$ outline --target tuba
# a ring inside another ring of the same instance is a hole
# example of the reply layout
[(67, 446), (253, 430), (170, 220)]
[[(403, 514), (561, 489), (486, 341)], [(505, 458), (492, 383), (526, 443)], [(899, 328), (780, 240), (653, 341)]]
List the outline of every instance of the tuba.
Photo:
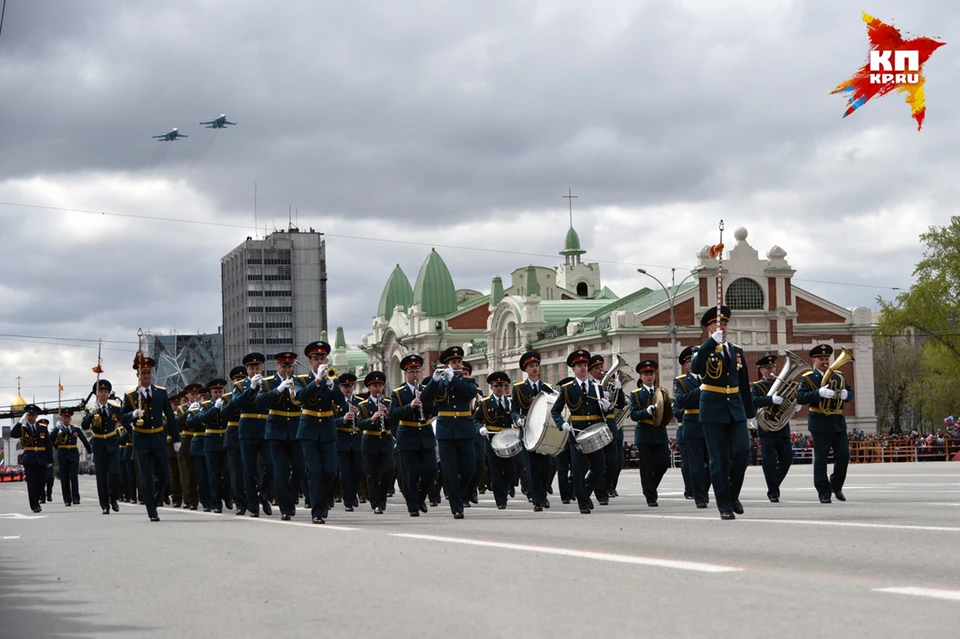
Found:
[(614, 380), (619, 376), (621, 383), (621, 388), (619, 392), (623, 392), (622, 386), (634, 381), (633, 377), (627, 373), (621, 371), (621, 369), (629, 369), (627, 362), (618, 354), (613, 354), (612, 358), (613, 364), (604, 376), (600, 383), (606, 396), (611, 398), (611, 402), (614, 406), (617, 427), (622, 429), (622, 423), (629, 414), (629, 405), (623, 408), (617, 409), (616, 404), (618, 398), (614, 384)]
[(805, 361), (793, 352), (785, 350), (786, 360), (783, 368), (774, 381), (766, 395), (768, 398), (778, 394), (784, 400), (782, 404), (759, 407), (756, 412), (757, 425), (763, 430), (769, 432), (776, 432), (787, 426), (795, 411), (797, 392), (799, 388), (798, 378), (811, 368)]
[(821, 387), (827, 387), (835, 391), (834, 399), (826, 400), (824, 411), (827, 414), (842, 414), (843, 399), (840, 396), (841, 391), (844, 390), (846, 384), (844, 376), (838, 372), (838, 369), (848, 363), (854, 361), (854, 357), (849, 350), (843, 349), (823, 375)]

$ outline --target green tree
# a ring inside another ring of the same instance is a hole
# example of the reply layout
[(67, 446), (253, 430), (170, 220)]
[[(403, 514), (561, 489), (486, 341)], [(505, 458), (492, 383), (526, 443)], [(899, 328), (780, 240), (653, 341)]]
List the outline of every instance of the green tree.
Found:
[(960, 411), (960, 406), (955, 405), (960, 374), (960, 216), (954, 216), (948, 225), (942, 227), (932, 226), (920, 238), (925, 247), (923, 258), (912, 272), (917, 281), (893, 300), (877, 299), (882, 315), (879, 323), (875, 373), (879, 377), (876, 385), (878, 413), (893, 430), (911, 425), (902, 421), (905, 415), (922, 416), (922, 430), (934, 430), (942, 425), (943, 417)]
[(942, 227), (933, 226), (919, 237), (926, 247), (923, 258), (917, 265), (913, 274), (917, 281), (909, 289), (898, 294), (895, 300), (889, 301), (877, 298), (882, 314), (879, 331), (883, 335), (893, 336), (913, 332), (925, 339), (942, 345), (946, 354), (960, 366), (960, 216), (953, 216), (949, 225)]

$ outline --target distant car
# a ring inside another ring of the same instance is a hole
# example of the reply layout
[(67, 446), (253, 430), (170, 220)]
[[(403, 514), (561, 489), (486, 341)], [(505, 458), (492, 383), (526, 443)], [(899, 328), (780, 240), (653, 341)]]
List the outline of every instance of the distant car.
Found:
[(0, 470), (0, 482), (4, 482), (25, 481), (25, 475), (22, 466), (14, 466), (12, 467), (5, 467)]

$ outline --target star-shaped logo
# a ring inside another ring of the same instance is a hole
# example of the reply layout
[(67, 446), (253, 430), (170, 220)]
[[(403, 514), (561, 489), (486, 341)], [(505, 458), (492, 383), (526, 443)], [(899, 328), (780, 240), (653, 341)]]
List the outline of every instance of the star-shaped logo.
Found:
[(848, 107), (843, 117), (848, 116), (872, 98), (894, 91), (905, 94), (905, 99), (920, 130), (925, 117), (925, 98), (923, 86), (925, 81), (921, 69), (935, 50), (947, 43), (923, 37), (904, 40), (898, 29), (863, 12), (862, 18), (867, 25), (867, 32), (870, 43), (870, 58), (867, 64), (860, 68), (855, 75), (835, 88), (830, 94), (847, 93)]

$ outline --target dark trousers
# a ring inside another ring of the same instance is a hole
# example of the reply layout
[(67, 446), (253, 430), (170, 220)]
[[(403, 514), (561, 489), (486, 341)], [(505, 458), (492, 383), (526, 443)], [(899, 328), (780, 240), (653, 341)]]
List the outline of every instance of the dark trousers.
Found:
[(45, 482), (44, 481), (45, 491), (45, 498), (48, 502), (52, 500), (52, 492), (55, 481), (54, 470), (53, 466), (51, 465), (46, 467)]
[(210, 476), (208, 472), (206, 457), (205, 455), (191, 455), (198, 481), (199, 502), (204, 509), (212, 509), (210, 494)]
[(40, 506), (40, 497), (44, 494), (47, 468), (46, 465), (25, 465), (23, 466), (26, 477), (29, 505), (33, 511), (37, 510)]
[(386, 508), (387, 496), (389, 490), (393, 483), (395, 470), (395, 464), (393, 451), (388, 452), (366, 453), (362, 454), (363, 465), (366, 476), (367, 491), (371, 508), (379, 506), (382, 510)]
[(678, 442), (678, 448), (681, 458), (681, 472), (684, 488), (683, 492), (685, 498), (689, 498), (693, 497), (692, 485), (690, 479), (690, 453), (685, 440), (682, 442)]
[(148, 516), (153, 517), (158, 516), (157, 508), (169, 480), (167, 460), (164, 458), (167, 452), (155, 450), (136, 450), (137, 454), (142, 493)]
[(685, 436), (685, 444), (688, 455), (683, 458), (683, 465), (688, 468), (692, 492), (696, 503), (709, 503), (709, 491), (711, 484), (711, 478), (709, 464), (709, 456), (705, 438)]
[(780, 498), (780, 487), (790, 468), (793, 457), (793, 448), (790, 438), (765, 436), (760, 438), (760, 443), (762, 456), (761, 465), (767, 487), (767, 498)]
[(551, 480), (553, 471), (554, 457), (523, 450), (522, 454), (527, 476), (527, 484), (529, 496), (535, 506), (543, 506), (547, 493), (546, 487)]
[(663, 443), (659, 444), (638, 444), (640, 456), (640, 477), (643, 494), (648, 502), (656, 502), (658, 498), (658, 488), (664, 475), (669, 467), (670, 461), (670, 450), (668, 444)]
[(235, 503), (238, 510), (243, 511), (248, 509), (245, 489), (241, 450), (239, 447), (235, 449), (227, 449), (226, 456), (231, 492)]
[(749, 459), (750, 448), (749, 441), (749, 433), (746, 421), (723, 423), (701, 422), (709, 454), (710, 473), (716, 502), (720, 512), (733, 512), (734, 501), (738, 501)]
[[(439, 501), (439, 496), (433, 494), (438, 471), (435, 447), (413, 450), (399, 450), (403, 476), (402, 480), (403, 492), (408, 512), (418, 511), (421, 503), (425, 501), (430, 493), (431, 501)], [(438, 499), (434, 500), (435, 495)]]
[[(574, 447), (571, 443), (567, 448), (559, 453), (555, 458), (557, 466), (557, 478), (562, 501), (570, 501), (575, 498), (575, 488), (574, 483), (570, 478), (572, 467), (570, 450)], [(552, 484), (552, 480), (546, 484), (547, 493)]]
[[(844, 431), (825, 433), (813, 432), (814, 461), (813, 466), (814, 484), (820, 498), (829, 498), (833, 493), (842, 491), (845, 480), (850, 457), (848, 434)], [(828, 478), (827, 473), (828, 457), (831, 447), (834, 453), (834, 471)]]
[(439, 441), (443, 480), (451, 510), (453, 514), (463, 513), (467, 487), (476, 470), (474, 437), (469, 439), (448, 439)]
[[(604, 481), (605, 471), (605, 457), (602, 449), (588, 454), (583, 453), (577, 446), (571, 444), (570, 451), (572, 460), (574, 492), (581, 509), (588, 508), (591, 502), (590, 497), (599, 482)], [(587, 467), (589, 462), (589, 476)]]
[(79, 460), (67, 459), (61, 459), (59, 462), (60, 481), (62, 493), (65, 504), (74, 503), (79, 503), (80, 499), (78, 479), (79, 464)]
[(338, 460), (335, 441), (323, 442), (316, 440), (304, 440), (300, 442), (307, 471), (310, 490), (311, 517), (323, 518), (327, 517), (328, 505), (333, 497), (333, 488), (338, 474)]
[(112, 451), (94, 455), (95, 470), (96, 476), (98, 497), (101, 509), (105, 509), (110, 506), (110, 502), (118, 498), (120, 483), (119, 473), (120, 469), (120, 453)]
[(616, 468), (616, 428), (610, 432), (613, 436), (613, 440), (601, 449), (604, 457), (605, 469), (602, 478), (596, 482), (594, 492), (598, 500), (605, 501), (609, 500), (609, 490), (611, 487), (611, 477)]
[(509, 488), (513, 486), (518, 470), (520, 457), (516, 455), (509, 458), (499, 457), (493, 450), (488, 436), (483, 439), (490, 479), (490, 483), (495, 500), (498, 506), (506, 506)]
[(364, 473), (364, 468), (363, 457), (360, 451), (339, 451), (338, 455), (342, 488), (342, 497), (344, 505), (359, 506), (358, 489)]
[[(177, 453), (173, 452), (172, 444), (168, 443), (168, 449), (167, 458), (169, 482), (169, 494), (175, 507), (183, 502), (183, 489), (181, 483), (180, 462)], [(146, 491), (144, 486), (141, 486), (141, 500)]]
[(276, 489), (278, 503), (282, 514), (295, 515), (295, 502), (298, 498), (299, 488), (304, 470), (304, 449), (300, 441), (294, 440), (269, 440), (270, 453), (273, 461), (274, 485)]
[(464, 499), (471, 499), (474, 493), (478, 492), (480, 479), (484, 468), (484, 445), (482, 436), (478, 435), (473, 439), (474, 449), (474, 467), (470, 475), (465, 488)]
[[(264, 439), (245, 439), (240, 441), (241, 460), (243, 471), (243, 480), (248, 510), (253, 513), (259, 513), (261, 502), (267, 501), (273, 481), (273, 468), (271, 456)], [(261, 477), (260, 466), (260, 460), (261, 456), (263, 460), (263, 471)]]
[(222, 490), (225, 473), (226, 455), (226, 451), (206, 451), (205, 456), (209, 481), (209, 491), (210, 507), (214, 509), (223, 509), (223, 497)]
[(618, 484), (620, 474), (624, 466), (624, 449), (623, 430), (618, 428), (615, 432), (615, 436), (614, 440), (610, 445), (613, 449), (613, 462), (612, 467), (608, 461), (607, 473), (608, 481), (608, 491), (615, 490)]
[(141, 499), (142, 497), (142, 491), (138, 491), (137, 463), (132, 459), (124, 463), (127, 476), (127, 481), (128, 497), (135, 503), (138, 499), (138, 492)]
[(180, 450), (177, 454), (180, 477), (180, 482), (184, 503), (189, 504), (191, 507), (199, 505), (198, 486), (198, 480), (195, 466), (189, 452), (191, 441), (187, 440), (182, 442)]

